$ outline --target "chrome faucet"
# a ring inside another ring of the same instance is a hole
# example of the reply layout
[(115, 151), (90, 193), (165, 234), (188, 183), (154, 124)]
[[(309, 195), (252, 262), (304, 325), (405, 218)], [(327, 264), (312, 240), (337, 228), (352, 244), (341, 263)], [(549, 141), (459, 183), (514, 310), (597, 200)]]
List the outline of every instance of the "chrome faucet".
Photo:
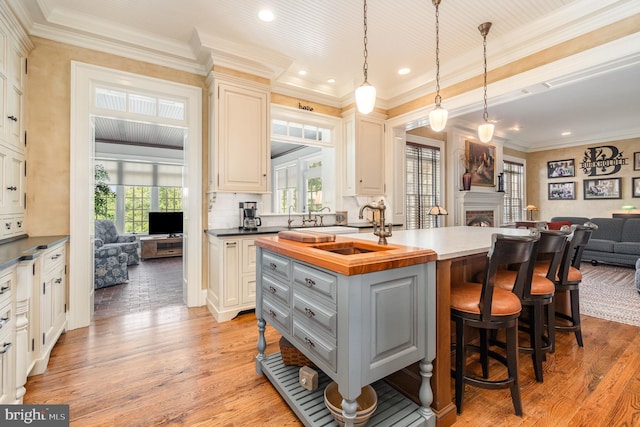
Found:
[[(315, 212), (321, 212), (326, 210), (326, 211), (330, 212), (330, 208), (327, 206), (324, 207), (317, 211)], [(320, 216), (316, 215), (316, 220), (319, 216), (320, 220), (320, 226), (323, 226), (323, 217), (321, 214)]]
[(292, 224), (294, 220), (292, 219), (291, 218), (291, 211), (293, 207), (294, 206), (290, 205), (288, 211), (288, 229), (291, 229), (291, 224)]
[(373, 211), (379, 211), (379, 225), (374, 216), (372, 221), (374, 230), (373, 234), (379, 237), (378, 244), (385, 245), (388, 243), (386, 237), (392, 237), (392, 224), (385, 224), (385, 213), (386, 207), (384, 204), (384, 200), (380, 200), (380, 202), (376, 205), (370, 204), (366, 204), (361, 207), (359, 213), (359, 218), (363, 220), (364, 214), (364, 210), (368, 208)]
[(308, 211), (308, 218), (305, 218), (304, 214), (302, 217), (302, 226), (305, 227), (306, 225), (306, 223), (312, 223), (315, 225), (317, 225), (317, 216), (314, 218), (311, 217), (312, 211), (312, 210), (309, 206)]

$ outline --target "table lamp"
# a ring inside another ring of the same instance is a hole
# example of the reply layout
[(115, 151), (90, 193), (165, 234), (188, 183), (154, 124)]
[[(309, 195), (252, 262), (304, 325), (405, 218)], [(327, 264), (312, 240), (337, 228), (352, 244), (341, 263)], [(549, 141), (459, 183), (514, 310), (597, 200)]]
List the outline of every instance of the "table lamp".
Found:
[(528, 219), (529, 221), (533, 221), (533, 211), (538, 211), (538, 208), (534, 205), (526, 205), (528, 206), (524, 209), (528, 212)]
[(444, 215), (448, 215), (448, 213), (446, 209), (440, 206), (436, 205), (436, 206), (431, 207), (427, 213), (429, 215), (434, 215), (436, 220), (436, 227), (439, 227), (438, 218), (439, 216)]

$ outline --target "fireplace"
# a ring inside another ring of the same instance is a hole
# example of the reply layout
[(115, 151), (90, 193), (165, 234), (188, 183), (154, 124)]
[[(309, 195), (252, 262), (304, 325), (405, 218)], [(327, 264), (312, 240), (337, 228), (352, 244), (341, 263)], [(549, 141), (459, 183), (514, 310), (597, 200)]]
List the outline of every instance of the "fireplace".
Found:
[(486, 227), (495, 227), (494, 210), (479, 210), (477, 211), (469, 210), (465, 212), (465, 223), (467, 226)]
[(456, 195), (456, 204), (455, 221), (456, 225), (490, 227), (499, 227), (502, 225), (503, 203), (504, 193), (492, 191), (460, 191)]

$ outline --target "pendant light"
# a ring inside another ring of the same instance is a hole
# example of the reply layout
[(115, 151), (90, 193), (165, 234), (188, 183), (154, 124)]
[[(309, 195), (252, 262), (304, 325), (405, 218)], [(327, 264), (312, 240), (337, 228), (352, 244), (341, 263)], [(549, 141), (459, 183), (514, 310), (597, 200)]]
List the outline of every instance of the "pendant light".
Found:
[(370, 84), (367, 79), (368, 75), (368, 68), (367, 59), (368, 55), (367, 44), (368, 41), (367, 36), (367, 2), (364, 0), (364, 63), (363, 67), (364, 81), (360, 87), (356, 89), (355, 94), (358, 111), (363, 114), (367, 114), (374, 110), (376, 98), (376, 88)]
[(492, 23), (490, 22), (485, 22), (478, 27), (479, 30), (483, 38), (484, 58), (484, 111), (483, 115), (484, 123), (478, 127), (478, 135), (481, 142), (488, 143), (492, 139), (494, 131), (494, 125), (488, 121), (487, 100), (487, 82), (486, 37), (491, 27)]
[(448, 116), (448, 111), (441, 107), (440, 85), (439, 62), (439, 5), (442, 0), (432, 0), (433, 3), (436, 9), (436, 85), (435, 108), (429, 113), (429, 119), (432, 130), (438, 132), (445, 128)]

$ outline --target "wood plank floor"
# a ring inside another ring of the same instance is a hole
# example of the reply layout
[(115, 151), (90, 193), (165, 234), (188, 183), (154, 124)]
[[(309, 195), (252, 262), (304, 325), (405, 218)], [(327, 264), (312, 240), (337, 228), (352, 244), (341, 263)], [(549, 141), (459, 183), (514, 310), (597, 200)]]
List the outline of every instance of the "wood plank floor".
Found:
[[(69, 403), (72, 426), (300, 426), (299, 422), (268, 381), (255, 373), (256, 319), (253, 313), (242, 314), (231, 322), (218, 324), (205, 308), (175, 307), (96, 320), (91, 326), (64, 334), (53, 350), (47, 372), (28, 379), (25, 402), (42, 404)], [(529, 356), (520, 355), (521, 385), (524, 413), (522, 418), (514, 415), (508, 391), (496, 391), (467, 388), (463, 412), (454, 426), (640, 426), (640, 328), (584, 316), (583, 321), (585, 348), (578, 348), (572, 334), (558, 334), (557, 354), (547, 357), (544, 383), (535, 383)], [(278, 333), (267, 327), (268, 353), (278, 351)], [(496, 367), (491, 373), (500, 374)]]

